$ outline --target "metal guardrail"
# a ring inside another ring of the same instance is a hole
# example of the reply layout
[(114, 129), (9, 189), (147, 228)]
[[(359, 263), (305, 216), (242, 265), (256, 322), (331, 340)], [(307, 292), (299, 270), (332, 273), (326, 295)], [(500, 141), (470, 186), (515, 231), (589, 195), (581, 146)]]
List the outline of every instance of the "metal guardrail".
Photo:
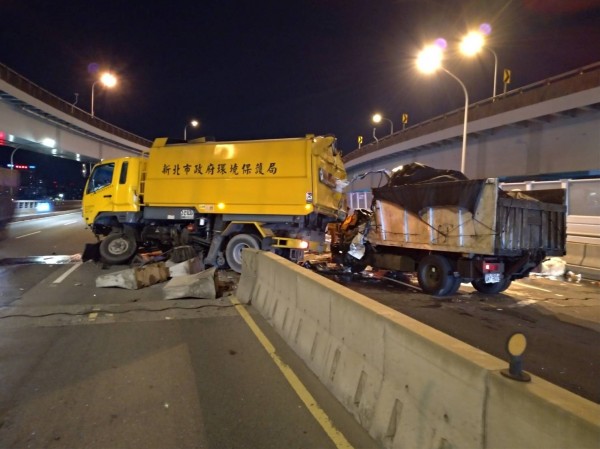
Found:
[(51, 200), (14, 200), (13, 202), (15, 206), (14, 214), (15, 218), (36, 215), (42, 215), (42, 214), (60, 211), (76, 210), (81, 208), (81, 200), (75, 200), (53, 201)]
[[(469, 105), (469, 120), (472, 121), (525, 106), (525, 105), (547, 100), (578, 91), (600, 86), (600, 61), (595, 63), (518, 88), (499, 95), (476, 102)], [(397, 143), (405, 141), (463, 123), (464, 108), (459, 108), (413, 125), (365, 145), (348, 153), (342, 160), (347, 163), (362, 156)], [(527, 102), (519, 101), (523, 96), (527, 96)]]
[(58, 110), (92, 126), (129, 141), (146, 147), (150, 146), (152, 142), (148, 140), (113, 125), (100, 119), (62, 99), (39, 86), (16, 72), (0, 62), (0, 79), (33, 97)]

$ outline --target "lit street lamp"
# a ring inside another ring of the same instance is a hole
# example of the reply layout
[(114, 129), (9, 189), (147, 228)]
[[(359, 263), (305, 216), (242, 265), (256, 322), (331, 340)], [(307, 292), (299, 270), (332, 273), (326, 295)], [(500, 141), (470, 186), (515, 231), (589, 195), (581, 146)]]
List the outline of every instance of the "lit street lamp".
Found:
[(463, 90), (465, 98), (464, 117), (461, 159), (461, 171), (464, 175), (465, 170), (466, 156), (467, 128), (468, 118), (468, 110), (469, 104), (468, 93), (464, 84), (458, 77), (442, 66), (442, 48), (437, 45), (430, 45), (420, 52), (417, 58), (417, 68), (422, 72), (426, 74), (431, 74), (440, 69), (444, 71), (458, 82), (461, 86)]
[(116, 77), (112, 74), (108, 72), (104, 72), (99, 79), (94, 82), (92, 86), (91, 97), (91, 116), (94, 117), (94, 106), (95, 88), (96, 84), (100, 82), (100, 83), (106, 87), (111, 88), (115, 86), (117, 82)]
[(496, 97), (497, 76), (498, 62), (498, 58), (495, 51), (485, 45), (485, 38), (483, 32), (473, 31), (464, 36), (460, 44), (460, 51), (465, 55), (471, 57), (478, 53), (483, 49), (488, 50), (494, 57), (494, 69), (493, 92), (492, 98)]
[(14, 168), (14, 163), (13, 159), (15, 152), (21, 147), (17, 146), (16, 146), (11, 153), (10, 158), (10, 169), (13, 170)]
[(377, 113), (372, 116), (372, 121), (377, 124), (384, 120), (388, 121), (390, 124), (390, 135), (394, 133), (393, 128), (393, 123), (391, 120), (384, 117), (381, 114)]
[(190, 126), (194, 127), (194, 128), (198, 127), (199, 123), (197, 120), (191, 120), (184, 128), (184, 140), (187, 141), (187, 127)]

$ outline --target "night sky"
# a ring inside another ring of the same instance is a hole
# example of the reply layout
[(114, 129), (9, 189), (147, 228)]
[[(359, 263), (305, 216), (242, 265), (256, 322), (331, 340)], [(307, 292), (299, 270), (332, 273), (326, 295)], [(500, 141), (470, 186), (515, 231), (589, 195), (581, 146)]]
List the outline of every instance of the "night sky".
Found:
[[(465, 81), (472, 103), (492, 96), (493, 58), (488, 51), (473, 60), (462, 57), (452, 50), (465, 32), (486, 21), (493, 27), (487, 44), (498, 53), (499, 67), (498, 91), (502, 90), (501, 72), (505, 67), (512, 70), (511, 90), (600, 60), (600, 0), (343, 0), (251, 1), (219, 0), (129, 2), (108, 0), (100, 2), (55, 2), (32, 0), (4, 0), (0, 10), (2, 15), (0, 61), (43, 88), (71, 103), (79, 92), (77, 106), (89, 112), (92, 82), (96, 79), (89, 67), (112, 70), (119, 79), (118, 87), (110, 91), (96, 88), (95, 109), (97, 117), (148, 139), (164, 136), (182, 138), (185, 124), (194, 117), (201, 121), (201, 129), (188, 129), (188, 138), (213, 135), (218, 141), (302, 136), (308, 134), (335, 134), (345, 154), (356, 148), (357, 135), (363, 135), (365, 144), (372, 140), (371, 114), (378, 111), (394, 122), (395, 130), (401, 129), (401, 114), (409, 113), (409, 126), (464, 105), (464, 95), (458, 83), (442, 72), (428, 76), (416, 72), (414, 58), (423, 45), (443, 36), (450, 43), (444, 66)], [(383, 122), (376, 132), (380, 138), (389, 132), (389, 123)]]

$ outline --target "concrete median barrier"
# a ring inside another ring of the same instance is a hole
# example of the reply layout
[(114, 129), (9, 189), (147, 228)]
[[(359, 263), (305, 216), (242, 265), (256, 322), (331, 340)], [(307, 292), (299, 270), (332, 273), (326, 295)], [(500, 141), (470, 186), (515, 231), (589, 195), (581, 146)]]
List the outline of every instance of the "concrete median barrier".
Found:
[(533, 376), (532, 383), (515, 382), (499, 374), (508, 364), (479, 350), (281, 258), (270, 253), (245, 248), (242, 273), (237, 293), (238, 299), (257, 308), (327, 387), (366, 430), (385, 448), (518, 448), (533, 447), (556, 448), (597, 448), (600, 441), (600, 406)]

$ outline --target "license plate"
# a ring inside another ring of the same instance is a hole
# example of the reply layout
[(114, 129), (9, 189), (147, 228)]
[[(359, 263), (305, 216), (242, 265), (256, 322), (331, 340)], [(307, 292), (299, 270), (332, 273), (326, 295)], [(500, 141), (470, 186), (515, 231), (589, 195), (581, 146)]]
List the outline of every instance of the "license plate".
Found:
[(497, 283), (501, 281), (501, 274), (499, 273), (488, 273), (484, 275), (484, 279), (485, 283)]

